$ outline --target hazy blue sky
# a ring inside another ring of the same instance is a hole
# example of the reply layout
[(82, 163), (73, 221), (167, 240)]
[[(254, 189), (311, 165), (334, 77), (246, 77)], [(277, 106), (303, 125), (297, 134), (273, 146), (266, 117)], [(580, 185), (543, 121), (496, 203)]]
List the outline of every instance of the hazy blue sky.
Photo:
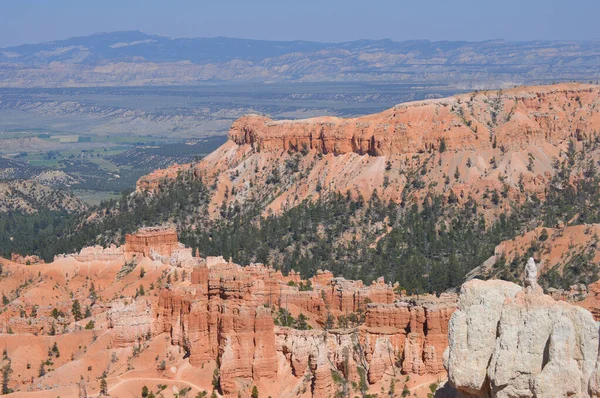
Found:
[(159, 0), (0, 0), (0, 46), (46, 41), (109, 31), (138, 29), (148, 33), (177, 37), (222, 36), (263, 39), (285, 40), (344, 41), (365, 38), (375, 39), (388, 38), (395, 40), (419, 39), (442, 40), (483, 40), (492, 39), (521, 40), (544, 39), (583, 39), (600, 38), (600, 28), (597, 19), (600, 14), (600, 0), (413, 0), (409, 1), (397, 0), (319, 0), (215, 0), (209, 1)]

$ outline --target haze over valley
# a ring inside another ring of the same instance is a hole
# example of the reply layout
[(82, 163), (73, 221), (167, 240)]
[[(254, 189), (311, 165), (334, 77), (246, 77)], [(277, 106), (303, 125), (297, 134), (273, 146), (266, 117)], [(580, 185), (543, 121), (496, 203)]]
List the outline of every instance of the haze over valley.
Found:
[(362, 2), (211, 2), (107, 0), (103, 2), (8, 2), (0, 4), (0, 346), (0, 394), (14, 397), (373, 398), (515, 398), (600, 397), (600, 41), (591, 25), (600, 8), (592, 0), (507, 2)]

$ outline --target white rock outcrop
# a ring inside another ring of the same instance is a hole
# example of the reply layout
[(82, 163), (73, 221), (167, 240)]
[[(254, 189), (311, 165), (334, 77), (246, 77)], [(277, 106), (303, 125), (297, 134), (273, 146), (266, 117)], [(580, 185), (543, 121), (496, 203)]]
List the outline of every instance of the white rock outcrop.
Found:
[(537, 266), (533, 258), (529, 258), (525, 268), (525, 279), (524, 283), (526, 287), (533, 287), (537, 286)]
[(449, 383), (456, 389), (455, 396), (498, 397), (502, 398), (557, 397), (600, 397), (600, 371), (598, 361), (599, 332), (598, 324), (587, 310), (547, 296), (537, 284), (535, 263), (531, 259), (526, 268), (525, 289), (513, 283), (496, 280), (485, 281), (471, 280), (462, 286), (459, 299), (459, 307), (452, 317), (449, 328), (449, 346), (445, 354), (445, 362), (449, 375)]

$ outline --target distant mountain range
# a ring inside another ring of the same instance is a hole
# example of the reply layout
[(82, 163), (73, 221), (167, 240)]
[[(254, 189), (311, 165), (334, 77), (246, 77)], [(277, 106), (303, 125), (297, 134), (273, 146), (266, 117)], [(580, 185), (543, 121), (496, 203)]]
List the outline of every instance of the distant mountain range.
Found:
[(172, 38), (135, 31), (104, 33), (38, 44), (29, 44), (0, 49), (0, 86), (9, 87), (45, 86), (50, 87), (84, 86), (159, 85), (182, 85), (229, 81), (238, 82), (328, 82), (369, 81), (435, 84), (470, 89), (485, 87), (570, 80), (587, 81), (600, 79), (600, 40), (586, 41), (541, 41), (519, 42), (494, 41), (472, 42), (453, 41), (433, 42), (425, 40), (396, 42), (389, 40), (362, 40), (340, 43), (326, 43), (303, 41), (272, 41), (226, 38)]

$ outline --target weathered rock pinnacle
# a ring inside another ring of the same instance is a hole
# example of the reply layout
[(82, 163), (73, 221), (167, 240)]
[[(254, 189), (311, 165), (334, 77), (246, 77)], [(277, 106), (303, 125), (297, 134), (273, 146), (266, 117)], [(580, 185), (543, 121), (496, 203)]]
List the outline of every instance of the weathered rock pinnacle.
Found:
[(537, 266), (535, 263), (534, 259), (530, 257), (526, 265), (525, 270), (525, 279), (524, 283), (525, 287), (536, 287), (537, 285)]

